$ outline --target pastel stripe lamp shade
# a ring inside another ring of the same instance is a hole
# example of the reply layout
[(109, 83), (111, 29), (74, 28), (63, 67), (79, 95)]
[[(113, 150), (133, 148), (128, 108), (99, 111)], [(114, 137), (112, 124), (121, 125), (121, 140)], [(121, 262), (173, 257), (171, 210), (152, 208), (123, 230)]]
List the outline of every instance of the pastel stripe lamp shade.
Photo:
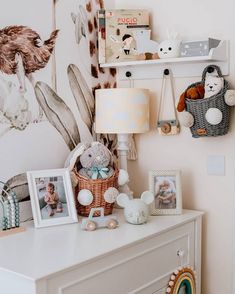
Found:
[(95, 127), (96, 133), (120, 134), (124, 134), (143, 133), (149, 130), (149, 89), (127, 88), (114, 88), (112, 89), (102, 89), (96, 90), (96, 116)]

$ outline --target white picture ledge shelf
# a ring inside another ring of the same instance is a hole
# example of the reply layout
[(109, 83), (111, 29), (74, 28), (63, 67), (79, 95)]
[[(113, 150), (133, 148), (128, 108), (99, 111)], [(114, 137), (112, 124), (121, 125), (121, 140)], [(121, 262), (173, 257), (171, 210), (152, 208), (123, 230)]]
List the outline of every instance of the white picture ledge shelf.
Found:
[(221, 41), (219, 45), (215, 48), (211, 49), (208, 56), (184, 57), (165, 59), (148, 60), (134, 61), (123, 62), (107, 63), (99, 65), (102, 67), (113, 67), (117, 68), (118, 72), (118, 80), (136, 79), (147, 79), (162, 78), (164, 69), (171, 69), (173, 76), (178, 77), (194, 77), (201, 76), (203, 69), (210, 64), (214, 64), (218, 65), (221, 69), (224, 76), (229, 74), (229, 41)]

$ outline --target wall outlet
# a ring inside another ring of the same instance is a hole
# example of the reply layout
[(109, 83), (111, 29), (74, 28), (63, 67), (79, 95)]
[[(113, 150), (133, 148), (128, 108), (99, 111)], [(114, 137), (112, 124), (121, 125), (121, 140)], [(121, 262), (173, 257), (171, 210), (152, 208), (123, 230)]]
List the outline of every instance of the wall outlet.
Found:
[(207, 174), (209, 175), (213, 175), (224, 176), (225, 174), (225, 158), (224, 156), (216, 155), (209, 155), (207, 158)]

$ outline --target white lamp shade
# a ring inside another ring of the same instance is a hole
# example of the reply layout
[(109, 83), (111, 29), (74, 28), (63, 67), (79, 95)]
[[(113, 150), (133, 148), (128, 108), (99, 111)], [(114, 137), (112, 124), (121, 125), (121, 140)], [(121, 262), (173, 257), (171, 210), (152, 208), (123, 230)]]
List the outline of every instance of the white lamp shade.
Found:
[(113, 133), (118, 134), (139, 133), (143, 133), (149, 130), (149, 89), (125, 88), (114, 88), (112, 89), (102, 89), (96, 90), (95, 94), (96, 100), (96, 112), (95, 129), (96, 133)]

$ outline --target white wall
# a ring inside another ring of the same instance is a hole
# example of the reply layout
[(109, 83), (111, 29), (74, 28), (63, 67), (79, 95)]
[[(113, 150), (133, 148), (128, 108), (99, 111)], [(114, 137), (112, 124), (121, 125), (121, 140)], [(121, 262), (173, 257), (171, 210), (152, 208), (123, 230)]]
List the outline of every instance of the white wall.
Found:
[[(183, 205), (186, 208), (202, 210), (206, 213), (203, 221), (202, 274), (202, 294), (227, 293), (232, 293), (233, 242), (232, 240), (234, 228), (234, 201), (235, 187), (234, 183), (235, 171), (235, 141), (234, 114), (232, 118), (230, 132), (225, 137), (193, 139), (189, 131), (184, 128), (178, 136), (166, 137), (161, 137), (155, 129), (156, 121), (156, 110), (159, 100), (161, 80), (145, 80), (136, 82), (135, 86), (150, 88), (152, 92), (151, 123), (151, 132), (143, 135), (136, 136), (137, 146), (139, 154), (138, 161), (129, 163), (130, 172), (132, 180), (132, 187), (137, 196), (142, 191), (148, 188), (148, 171), (160, 169), (182, 169)], [(180, 0), (176, 1), (166, 0), (147, 0), (143, 1), (129, 0), (116, 0), (116, 8), (145, 8), (151, 10), (153, 35), (156, 40), (161, 41), (166, 37), (166, 28), (172, 29), (179, 32), (183, 39), (196, 39), (211, 37), (230, 40), (231, 48), (230, 76), (226, 78), (231, 82), (232, 86), (235, 87), (235, 65), (234, 61), (235, 37), (234, 14), (235, 2), (231, 0), (218, 1), (208, 0)], [(208, 155), (225, 155), (225, 176), (207, 176), (206, 164)], [(199, 76), (194, 78), (176, 79), (176, 86), (177, 98), (190, 82), (199, 80)], [(122, 82), (118, 86), (129, 86)]]

